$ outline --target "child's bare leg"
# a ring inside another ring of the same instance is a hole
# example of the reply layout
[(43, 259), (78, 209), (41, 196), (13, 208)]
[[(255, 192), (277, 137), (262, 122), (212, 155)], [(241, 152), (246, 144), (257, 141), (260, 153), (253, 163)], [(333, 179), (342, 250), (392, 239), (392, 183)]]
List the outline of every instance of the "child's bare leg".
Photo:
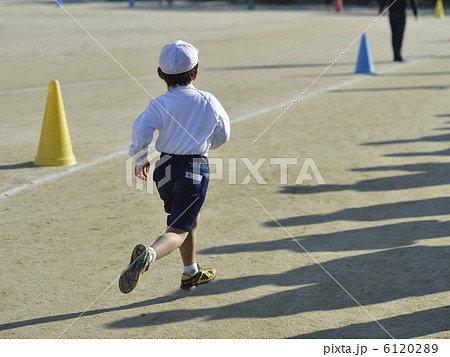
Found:
[(195, 221), (191, 231), (188, 234), (186, 238), (180, 247), (180, 251), (183, 263), (185, 267), (192, 265), (196, 262), (196, 243), (197, 229), (199, 218), (197, 217), (196, 221)]
[(189, 233), (189, 232), (179, 229), (170, 227), (150, 246), (155, 250), (156, 254), (156, 259), (161, 258), (169, 254), (181, 246), (185, 240)]

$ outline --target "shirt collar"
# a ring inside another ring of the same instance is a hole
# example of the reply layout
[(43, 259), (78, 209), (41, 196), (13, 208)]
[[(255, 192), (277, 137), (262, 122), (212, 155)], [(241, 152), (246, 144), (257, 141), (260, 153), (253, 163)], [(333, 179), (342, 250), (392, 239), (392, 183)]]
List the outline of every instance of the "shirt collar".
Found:
[(192, 83), (189, 84), (185, 86), (183, 85), (179, 85), (175, 87), (171, 88), (171, 91), (176, 91), (190, 89), (196, 89)]

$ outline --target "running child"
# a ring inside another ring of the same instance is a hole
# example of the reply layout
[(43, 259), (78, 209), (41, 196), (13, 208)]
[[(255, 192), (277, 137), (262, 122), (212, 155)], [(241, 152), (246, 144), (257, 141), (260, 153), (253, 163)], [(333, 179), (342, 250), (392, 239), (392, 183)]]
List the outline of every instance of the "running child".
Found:
[(209, 179), (208, 151), (219, 147), (229, 140), (230, 132), (229, 117), (220, 102), (210, 93), (196, 89), (192, 83), (196, 79), (198, 72), (198, 49), (189, 43), (179, 40), (164, 46), (160, 54), (157, 73), (167, 84), (167, 91), (151, 101), (143, 113), (138, 116), (132, 127), (132, 143), (129, 148), (129, 155), (136, 160), (135, 175), (144, 181), (148, 180), (150, 164), (147, 160), (147, 152), (155, 131), (160, 132), (154, 146), (161, 155), (155, 166), (153, 177), (167, 214), (167, 229), (149, 247), (139, 243), (132, 251), (130, 264), (121, 274), (119, 281), (119, 290), (124, 293), (129, 293), (137, 286), (143, 273), (148, 270), (150, 264), (179, 248), (183, 265), (183, 270), (180, 289), (190, 290), (201, 284), (208, 283), (216, 277), (215, 268), (202, 269), (196, 262), (196, 242), (200, 210), (205, 200)]

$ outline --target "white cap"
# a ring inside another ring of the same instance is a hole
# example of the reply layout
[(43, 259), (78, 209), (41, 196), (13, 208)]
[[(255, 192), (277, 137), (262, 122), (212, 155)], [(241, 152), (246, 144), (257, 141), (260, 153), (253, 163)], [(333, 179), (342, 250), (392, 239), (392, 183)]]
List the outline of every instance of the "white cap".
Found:
[(165, 45), (162, 50), (159, 59), (159, 65), (162, 71), (163, 72), (170, 75), (183, 73), (188, 71), (192, 69), (197, 65), (198, 61), (198, 54), (199, 50), (191, 44), (180, 40), (178, 40), (173, 43)]

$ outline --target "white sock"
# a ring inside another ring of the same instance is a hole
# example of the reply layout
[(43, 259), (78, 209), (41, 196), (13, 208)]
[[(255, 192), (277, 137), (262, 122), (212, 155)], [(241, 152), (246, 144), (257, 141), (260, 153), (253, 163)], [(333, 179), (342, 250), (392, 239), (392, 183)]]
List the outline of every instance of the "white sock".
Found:
[(151, 263), (156, 260), (156, 254), (155, 250), (151, 247), (148, 247), (149, 253), (150, 251), (149, 263)]
[(191, 276), (191, 277), (198, 273), (198, 267), (196, 262), (194, 262), (194, 263), (188, 266), (184, 266), (184, 274), (187, 274)]

